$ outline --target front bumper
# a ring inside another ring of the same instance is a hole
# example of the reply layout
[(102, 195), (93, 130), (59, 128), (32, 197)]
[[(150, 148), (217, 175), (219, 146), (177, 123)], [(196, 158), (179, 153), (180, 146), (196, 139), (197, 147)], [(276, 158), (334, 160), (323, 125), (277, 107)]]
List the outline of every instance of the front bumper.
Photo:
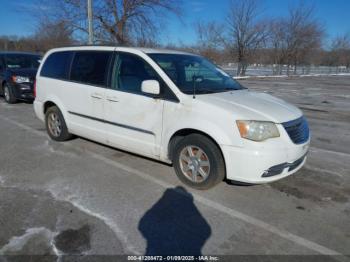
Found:
[(300, 144), (287, 143), (282, 146), (277, 146), (243, 147), (245, 148), (230, 146), (221, 146), (226, 165), (226, 173), (227, 179), (246, 183), (259, 184), (275, 181), (290, 175), (298, 171), (305, 163), (310, 142), (310, 138), (307, 142)]

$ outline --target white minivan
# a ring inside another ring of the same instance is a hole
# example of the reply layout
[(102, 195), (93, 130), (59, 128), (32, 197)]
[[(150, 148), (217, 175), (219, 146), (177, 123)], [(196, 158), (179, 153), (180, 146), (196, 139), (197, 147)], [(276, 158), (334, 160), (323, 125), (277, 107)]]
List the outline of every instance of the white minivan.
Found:
[(34, 107), (37, 117), (46, 123), (47, 132), (53, 140), (62, 141), (70, 139), (73, 134), (124, 150), (172, 164), (179, 179), (184, 183), (196, 189), (207, 189), (225, 179), (251, 184), (258, 184), (278, 180), (294, 173), (302, 167), (305, 162), (310, 142), (309, 128), (306, 119), (298, 108), (268, 94), (252, 92), (242, 86), (217, 66), (200, 56), (184, 52), (154, 49), (98, 46), (83, 46), (52, 49), (45, 55), (37, 73)]

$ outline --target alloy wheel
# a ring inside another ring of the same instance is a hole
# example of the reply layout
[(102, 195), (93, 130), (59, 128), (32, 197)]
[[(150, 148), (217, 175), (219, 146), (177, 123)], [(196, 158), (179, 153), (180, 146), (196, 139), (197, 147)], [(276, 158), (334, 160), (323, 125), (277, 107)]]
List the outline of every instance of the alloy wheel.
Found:
[(48, 125), (50, 133), (55, 137), (59, 137), (61, 135), (62, 129), (62, 125), (58, 115), (56, 112), (53, 112), (49, 114), (48, 119)]
[(197, 146), (190, 145), (185, 147), (181, 152), (179, 162), (180, 160), (180, 167), (182, 172), (186, 178), (195, 183), (200, 183), (207, 179), (210, 173), (210, 162), (208, 157), (204, 150)]

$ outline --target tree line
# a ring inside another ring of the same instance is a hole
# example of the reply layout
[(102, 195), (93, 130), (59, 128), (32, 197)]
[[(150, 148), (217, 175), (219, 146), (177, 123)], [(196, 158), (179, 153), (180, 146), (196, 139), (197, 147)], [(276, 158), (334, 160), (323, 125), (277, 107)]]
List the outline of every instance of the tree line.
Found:
[[(289, 9), (287, 16), (281, 17), (266, 18), (262, 1), (252, 0), (232, 0), (221, 20), (199, 21), (193, 26), (197, 37), (196, 43), (190, 46), (181, 44), (160, 44), (158, 35), (163, 31), (167, 22), (171, 19), (183, 20), (182, 0), (93, 0), (93, 20), (94, 42), (98, 44), (112, 44), (134, 46), (159, 47), (181, 49), (199, 53), (221, 64), (233, 62), (238, 64), (237, 75), (244, 75), (248, 66), (252, 64), (265, 64), (274, 65), (274, 74), (281, 74), (283, 66), (287, 67), (288, 73), (295, 73), (298, 66), (304, 65), (350, 66), (350, 36), (345, 34), (334, 38), (328, 48), (324, 48), (326, 33), (322, 24), (315, 16), (315, 9), (303, 2)], [(37, 20), (37, 27), (34, 33), (28, 37), (6, 36), (0, 37), (0, 49), (44, 52), (51, 48), (62, 46), (84, 44), (87, 40), (87, 0), (38, 0), (38, 9), (32, 10)]]

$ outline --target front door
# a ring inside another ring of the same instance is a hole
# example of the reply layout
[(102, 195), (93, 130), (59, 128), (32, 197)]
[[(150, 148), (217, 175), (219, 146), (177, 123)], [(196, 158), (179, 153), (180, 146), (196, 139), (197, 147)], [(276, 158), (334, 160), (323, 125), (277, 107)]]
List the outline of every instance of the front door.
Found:
[(141, 88), (142, 81), (147, 80), (159, 80), (158, 76), (150, 65), (140, 57), (133, 54), (121, 52), (116, 57), (113, 68), (111, 88), (106, 90), (105, 115), (105, 119), (108, 124), (107, 133), (108, 142), (113, 146), (152, 157), (158, 158), (161, 138), (164, 100), (152, 97), (146, 94), (142, 93)]

